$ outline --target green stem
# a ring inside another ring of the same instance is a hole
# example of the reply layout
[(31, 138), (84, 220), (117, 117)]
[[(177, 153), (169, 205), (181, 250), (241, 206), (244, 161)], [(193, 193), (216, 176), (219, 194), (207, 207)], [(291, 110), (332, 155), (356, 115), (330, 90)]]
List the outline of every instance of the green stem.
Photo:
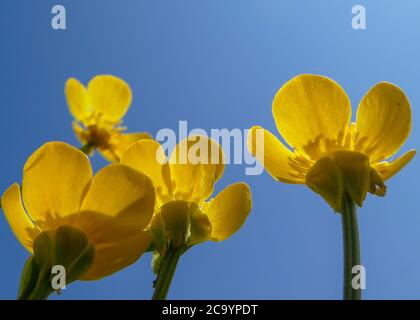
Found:
[(156, 281), (155, 290), (151, 300), (165, 300), (167, 296), (176, 268), (181, 255), (182, 255), (184, 249), (183, 246), (176, 248), (171, 245), (163, 258), (160, 270)]
[(344, 253), (344, 300), (361, 300), (361, 289), (356, 289), (352, 287), (352, 282), (354, 274), (352, 272), (353, 267), (357, 265), (361, 265), (360, 258), (360, 253), (359, 236), (357, 218), (356, 208), (354, 203), (346, 193), (343, 199), (343, 203), (341, 216), (342, 216), (343, 235)]
[(80, 148), (78, 149), (83, 152), (87, 155), (89, 156), (94, 146), (92, 145), (94, 144), (87, 142), (89, 143), (87, 143)]

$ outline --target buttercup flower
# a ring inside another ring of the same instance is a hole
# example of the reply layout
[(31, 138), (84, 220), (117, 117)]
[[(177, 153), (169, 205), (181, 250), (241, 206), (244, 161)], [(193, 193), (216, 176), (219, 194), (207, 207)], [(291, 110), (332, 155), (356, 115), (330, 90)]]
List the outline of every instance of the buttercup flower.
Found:
[(388, 161), (400, 148), (407, 138), (411, 130), (411, 111), (409, 101), (401, 89), (391, 83), (381, 82), (370, 89), (359, 104), (355, 123), (351, 122), (351, 107), (349, 99), (343, 89), (334, 81), (326, 77), (306, 74), (298, 76), (286, 83), (277, 93), (273, 102), (273, 114), (278, 130), (291, 149), (287, 147), (268, 131), (256, 126), (251, 129), (248, 138), (248, 147), (251, 153), (261, 161), (266, 169), (276, 180), (287, 183), (304, 184), (323, 197), (335, 211), (341, 213), (343, 228), (344, 262), (344, 299), (361, 300), (361, 286), (353, 286), (354, 266), (361, 266), (356, 208), (355, 204), (361, 207), (368, 192), (381, 196), (385, 195), (386, 187), (384, 182), (401, 170), (415, 156), (415, 150), (411, 150), (395, 160)]
[(1, 201), (5, 215), (14, 233), (23, 246), (33, 255), (27, 263), (22, 279), (21, 298), (34, 299), (46, 298), (53, 291), (49, 279), (52, 265), (62, 265), (66, 267), (67, 284), (75, 280), (96, 280), (109, 275), (133, 263), (145, 252), (151, 241), (149, 233), (144, 230), (151, 220), (155, 205), (155, 195), (152, 182), (147, 176), (127, 166), (119, 164), (112, 164), (102, 169), (93, 177), (89, 159), (84, 153), (64, 143), (50, 141), (31, 155), (24, 166), (22, 188), (15, 182), (3, 195)]
[(122, 156), (121, 163), (129, 166), (149, 176), (153, 182), (156, 192), (156, 204), (154, 216), (149, 228), (153, 238), (153, 244), (163, 259), (161, 264), (154, 299), (161, 299), (165, 298), (169, 285), (167, 277), (171, 278), (178, 258), (185, 250), (195, 244), (209, 240), (220, 241), (227, 239), (241, 227), (251, 210), (252, 205), (250, 189), (245, 183), (236, 183), (229, 186), (218, 194), (214, 199), (208, 201), (214, 190), (214, 183), (220, 179), (224, 172), (223, 153), (221, 147), (215, 141), (203, 136), (193, 136), (182, 141), (175, 148), (168, 160), (163, 149), (158, 142), (151, 140), (143, 140), (133, 143)]
[(121, 126), (122, 119), (130, 107), (132, 96), (130, 88), (126, 82), (119, 78), (109, 75), (99, 75), (91, 79), (86, 89), (78, 80), (71, 78), (66, 82), (65, 91), (67, 102), (71, 113), (75, 119), (73, 123), (73, 128), (76, 135), (83, 145), (83, 151), (89, 154), (96, 149), (108, 160), (112, 162), (118, 162), (123, 153), (131, 143), (141, 139), (149, 139), (152, 137), (147, 133), (123, 133), (127, 129)]
[[(356, 117), (356, 122), (351, 122), (351, 105), (348, 97), (342, 88), (335, 82), (327, 77), (306, 74), (295, 77), (284, 85), (277, 93), (274, 99), (272, 109), (277, 128), (281, 135), (291, 148), (287, 147), (270, 132), (255, 125), (251, 130), (248, 139), (248, 148), (264, 165), (265, 169), (277, 180), (286, 183), (305, 184), (325, 199), (336, 212), (342, 211), (343, 198), (346, 193), (357, 205), (362, 206), (367, 193), (383, 196), (386, 190), (385, 182), (403, 168), (415, 156), (416, 150), (411, 150), (395, 160), (388, 161), (401, 147), (411, 131), (411, 114), (410, 103), (401, 89), (391, 83), (381, 82), (370, 89), (360, 102)], [(264, 144), (258, 143), (258, 130), (262, 133)]]

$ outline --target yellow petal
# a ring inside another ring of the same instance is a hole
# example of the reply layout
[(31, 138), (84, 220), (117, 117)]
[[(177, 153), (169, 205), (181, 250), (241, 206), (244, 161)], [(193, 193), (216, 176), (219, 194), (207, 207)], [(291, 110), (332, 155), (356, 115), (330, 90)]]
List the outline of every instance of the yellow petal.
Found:
[(88, 141), (87, 136), (85, 132), (85, 128), (84, 130), (77, 121), (74, 121), (72, 124), (73, 130), (77, 138), (82, 145), (85, 145)]
[(120, 162), (120, 157), (115, 153), (113, 149), (105, 148), (107, 149), (101, 149), (103, 150), (98, 149), (98, 150), (105, 159), (111, 163), (116, 163)]
[(123, 155), (121, 159), (121, 163), (141, 172), (148, 176), (152, 181), (154, 185), (157, 197), (158, 204), (159, 208), (171, 195), (171, 183), (169, 166), (167, 162), (167, 158), (163, 149), (159, 143), (153, 140), (145, 139), (146, 140), (141, 140), (130, 145), (130, 146)]
[(136, 262), (147, 249), (149, 246), (151, 238), (147, 232), (140, 231), (131, 236), (116, 242), (108, 244), (95, 245), (95, 258), (91, 267), (81, 278), (81, 280), (91, 281), (92, 280), (97, 280), (114, 273)]
[(65, 93), (68, 106), (71, 113), (76, 120), (82, 122), (91, 114), (91, 110), (89, 106), (89, 102), (86, 90), (84, 86), (75, 78), (71, 78), (66, 81), (65, 87)]
[(214, 183), (222, 176), (224, 168), (224, 155), (221, 146), (215, 141), (204, 136), (189, 136), (176, 146), (171, 155), (169, 161), (173, 195), (176, 200), (184, 200), (199, 203), (210, 197), (214, 189)]
[(357, 113), (357, 135), (354, 149), (365, 153), (369, 155), (371, 163), (385, 160), (395, 154), (400, 148), (408, 136), (411, 130), (411, 110), (409, 101), (402, 90), (391, 83), (382, 82), (377, 84), (369, 90), (360, 103)]
[(23, 201), (28, 213), (33, 221), (37, 224), (37, 220), (47, 221), (62, 217), (78, 212), (80, 208), (82, 200), (92, 177), (92, 171), (88, 157), (77, 149), (65, 143), (59, 142), (52, 142), (45, 144), (30, 156), (24, 167), (22, 189)]
[(258, 126), (253, 126), (248, 133), (248, 149), (251, 154), (256, 157), (258, 161), (260, 161), (269, 174), (276, 180), (287, 183), (304, 183), (305, 179), (305, 175), (308, 169), (303, 164), (299, 164), (294, 153), (284, 146), (279, 139), (278, 139), (268, 131)]
[(252, 199), (250, 190), (247, 184), (243, 183), (236, 183), (229, 186), (222, 191), (209, 203), (205, 213), (206, 213), (212, 226), (211, 240), (216, 241), (222, 241), (228, 238), (241, 228), (252, 208)]
[(87, 91), (89, 96), (89, 101), (94, 111), (103, 115), (107, 120), (114, 121), (120, 120), (125, 114), (130, 106), (132, 97), (131, 90), (128, 84), (121, 79), (111, 75), (100, 75), (95, 77), (89, 82)]
[(313, 157), (317, 157), (324, 152), (333, 150), (343, 137), (345, 129), (349, 124), (351, 117), (351, 105), (348, 97), (342, 88), (335, 82), (327, 77), (315, 75), (305, 74), (296, 77), (286, 83), (277, 93), (273, 101), (272, 111), (278, 129), (285, 140), (292, 147)]
[(106, 159), (111, 162), (120, 162), (121, 159), (124, 153), (130, 145), (134, 142), (144, 139), (152, 139), (151, 134), (144, 132), (139, 133), (127, 133), (129, 134), (118, 133), (111, 136), (111, 140), (109, 142), (109, 148), (100, 148), (99, 150), (104, 157)]
[(33, 243), (36, 237), (39, 233), (34, 224), (26, 213), (22, 203), (21, 194), (20, 189), (18, 184), (14, 184), (6, 190), (1, 199), (2, 208), (8, 221), (10, 226), (16, 237), (25, 248), (31, 253), (33, 253)]
[[(118, 216), (119, 220), (118, 222), (120, 227), (125, 226), (140, 229), (146, 228), (150, 221), (154, 210), (155, 202), (155, 195), (152, 181), (145, 175), (127, 166), (119, 164), (112, 164), (102, 169), (93, 177), (91, 185), (82, 206), (82, 210), (95, 212), (112, 217)], [(108, 236), (104, 234), (105, 239)]]
[(387, 180), (394, 176), (397, 173), (408, 164), (415, 155), (416, 154), (416, 150), (410, 150), (400, 157), (390, 162), (385, 162), (375, 165), (375, 167), (381, 175), (384, 180)]

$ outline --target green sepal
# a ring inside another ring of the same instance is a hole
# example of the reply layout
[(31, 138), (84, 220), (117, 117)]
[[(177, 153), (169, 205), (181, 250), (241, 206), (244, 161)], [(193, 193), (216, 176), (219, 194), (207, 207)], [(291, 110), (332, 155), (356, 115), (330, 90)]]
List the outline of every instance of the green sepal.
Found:
[(333, 152), (328, 155), (321, 158), (310, 168), (306, 176), (306, 184), (314, 191), (323, 197), (330, 206), (337, 212), (342, 212), (342, 200), (345, 194), (348, 194), (353, 202), (361, 208), (368, 192), (381, 196), (385, 196), (386, 187), (382, 178), (375, 168), (371, 167), (367, 156), (359, 152), (353, 151), (339, 150)]
[(38, 235), (34, 242), (34, 255), (29, 258), (24, 267), (22, 274), (18, 298), (21, 300), (36, 300), (47, 299), (50, 294), (54, 292), (51, 281), (54, 276), (52, 273), (53, 266), (60, 265), (64, 267), (66, 274), (66, 285), (80, 278), (91, 267), (95, 254), (95, 248), (89, 241), (85, 234), (80, 230), (70, 226), (62, 226), (54, 230), (45, 231)]
[(18, 294), (19, 299), (25, 299), (25, 297), (29, 297), (30, 293), (35, 289), (38, 279), (39, 269), (38, 265), (33, 261), (35, 256), (31, 256), (26, 262), (23, 269), (22, 273), (21, 278)]
[(176, 200), (163, 205), (160, 211), (154, 217), (150, 225), (149, 231), (153, 240), (148, 251), (158, 251), (160, 256), (164, 257), (169, 246), (171, 245), (177, 248), (181, 247), (188, 248), (196, 244), (209, 240), (211, 235), (212, 227), (208, 218), (195, 203), (180, 200)]

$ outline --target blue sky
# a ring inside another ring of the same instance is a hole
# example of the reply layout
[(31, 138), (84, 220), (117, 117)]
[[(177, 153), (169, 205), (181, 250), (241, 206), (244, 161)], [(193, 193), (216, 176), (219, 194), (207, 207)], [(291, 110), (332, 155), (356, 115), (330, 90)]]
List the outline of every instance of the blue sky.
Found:
[[(380, 81), (390, 81), (403, 88), (411, 101), (413, 112), (413, 130), (403, 149), (417, 148), (420, 133), (419, 108), (420, 23), (418, 17), (420, 2), (413, 0), (397, 1), (385, 0), (358, 1), (266, 0), (162, 0), (150, 1), (122, 0), (58, 1), (67, 9), (67, 31), (56, 31), (51, 28), (51, 8), (57, 1), (2, 0), (0, 4), (0, 31), (2, 47), (0, 54), (0, 137), (1, 160), (0, 192), (21, 178), (22, 167), (27, 157), (46, 141), (59, 140), (78, 145), (71, 129), (71, 118), (65, 102), (63, 90), (66, 79), (72, 75), (85, 83), (96, 74), (110, 73), (124, 78), (133, 88), (134, 101), (124, 121), (130, 130), (155, 133), (161, 128), (178, 129), (178, 120), (187, 120), (190, 128), (249, 128), (256, 123), (276, 133), (271, 111), (271, 101), (276, 91), (289, 79), (300, 73), (314, 73), (329, 76), (341, 84), (351, 98), (354, 115), (359, 100), (371, 86)], [(254, 208), (243, 229), (223, 243), (207, 243), (194, 248), (181, 259), (169, 297), (179, 299), (340, 299), (342, 292), (342, 241), (340, 216), (334, 214), (324, 201), (305, 186), (287, 185), (275, 181), (266, 173), (259, 176), (246, 176), (242, 165), (230, 165), (217, 186), (217, 192), (235, 181), (246, 181), (252, 188)], [(388, 182), (388, 194), (384, 199), (369, 195), (359, 214), (362, 261), (368, 273), (364, 299), (394, 298), (420, 299), (420, 215), (416, 180), (420, 179), (419, 162), (416, 157), (406, 169)], [(135, 264), (114, 275), (97, 282), (78, 282), (70, 285), (58, 299), (147, 299), (151, 297), (153, 275), (150, 269), (150, 256), (146, 255)], [(4, 217), (0, 214), (0, 299), (15, 299), (21, 269), (28, 255), (15, 238)], [(351, 29), (352, 5), (364, 4), (367, 11), (367, 30)], [(95, 170), (107, 163), (97, 155), (92, 160)]]

